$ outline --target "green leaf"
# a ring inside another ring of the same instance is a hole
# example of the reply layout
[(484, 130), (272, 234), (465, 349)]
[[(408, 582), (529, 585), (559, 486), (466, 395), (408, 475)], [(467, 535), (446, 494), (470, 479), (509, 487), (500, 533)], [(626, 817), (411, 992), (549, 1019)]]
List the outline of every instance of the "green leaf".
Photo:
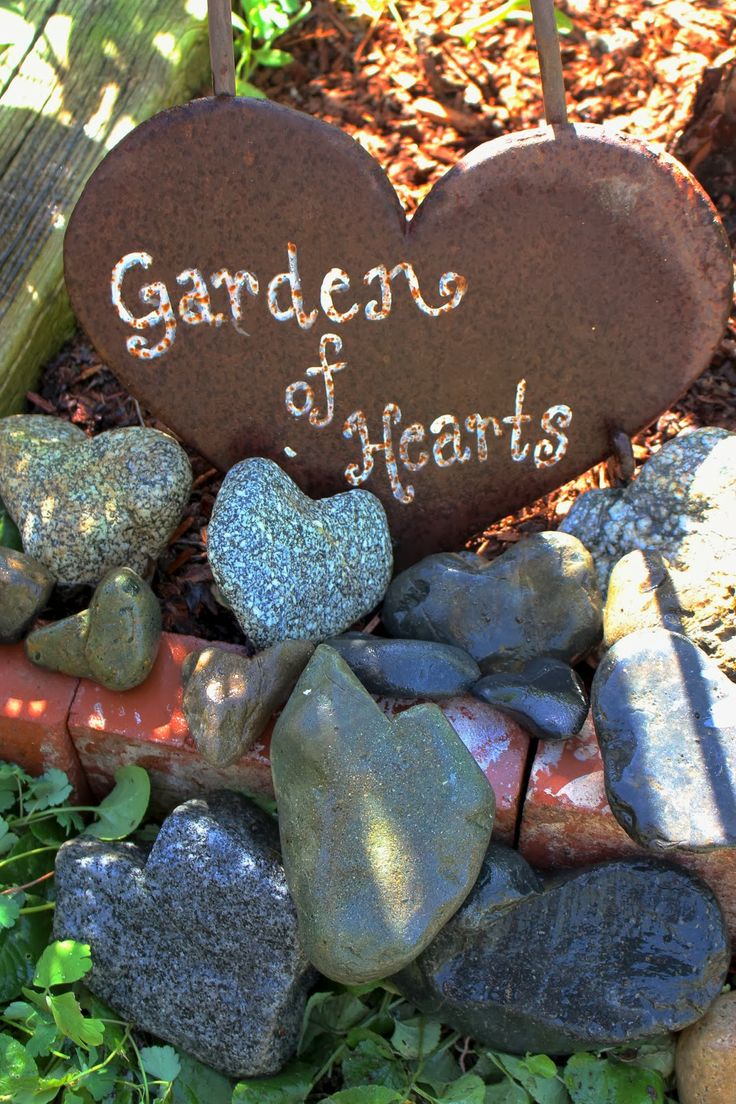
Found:
[(0, 929), (10, 929), (14, 927), (20, 915), (21, 908), (25, 901), (25, 893), (20, 891), (12, 894), (4, 893), (0, 895)]
[(435, 1050), (439, 1043), (441, 1032), (441, 1024), (437, 1021), (418, 1016), (402, 1021), (397, 1019), (391, 1039), (391, 1044), (402, 1057), (409, 1059), (419, 1059)]
[(323, 1099), (322, 1104), (402, 1104), (405, 1096), (383, 1086), (364, 1086), (343, 1090)]
[(3, 503), (0, 500), (0, 547), (12, 549), (16, 551), (23, 551), (22, 542), (19, 532)]
[(267, 99), (265, 93), (251, 82), (247, 80), (238, 79), (236, 83), (236, 94), (239, 96), (260, 99)]
[(461, 1077), (462, 1072), (458, 1060), (446, 1049), (433, 1054), (425, 1060), (417, 1077), (419, 1083), (429, 1085), (434, 1091), (438, 1092)]
[[(4, 1003), (13, 999), (21, 993), (23, 987), (32, 981), (36, 961), (41, 954), (49, 939), (52, 921), (52, 914), (50, 910), (28, 915), (21, 915), (12, 930), (0, 931), (0, 1002)], [(41, 899), (27, 894), (26, 903), (30, 905), (43, 903)]]
[(304, 1012), (302, 1031), (298, 1049), (299, 1054), (304, 1053), (318, 1036), (325, 1033), (334, 1036), (346, 1033), (366, 1019), (370, 1012), (369, 1007), (357, 997), (347, 993), (336, 993), (329, 991), (318, 991), (309, 998)]
[(608, 1058), (612, 1057), (623, 1063), (659, 1072), (666, 1081), (674, 1074), (675, 1065), (676, 1039), (674, 1035), (666, 1034), (641, 1042), (633, 1042), (608, 1051)]
[(65, 773), (57, 768), (51, 768), (30, 783), (29, 790), (24, 802), (26, 815), (42, 811), (54, 806), (60, 805), (72, 793), (72, 787)]
[[(107, 1065), (86, 1075), (84, 1079), (84, 1088), (89, 1095), (90, 1100), (104, 1102), (114, 1090), (118, 1079), (125, 1073), (126, 1067), (120, 1059), (115, 1059)], [(107, 1037), (105, 1041), (107, 1045)]]
[(140, 1048), (140, 1055), (143, 1067), (146, 1073), (155, 1079), (168, 1082), (174, 1081), (180, 1072), (181, 1066), (178, 1053), (172, 1046), (153, 1046)]
[[(54, 857), (52, 853), (32, 854), (28, 857), (24, 857), (29, 852), (36, 850), (40, 844), (30, 829), (24, 830), (3, 859), (14, 859), (1, 868), (3, 878), (12, 884), (18, 885), (30, 883), (48, 873), (53, 869)], [(44, 889), (40, 885), (37, 892), (42, 893)]]
[(44, 951), (37, 965), (33, 981), (37, 987), (47, 989), (56, 985), (72, 983), (79, 980), (87, 974), (92, 967), (89, 945), (70, 940), (52, 942)]
[(1, 1033), (0, 1038), (0, 1101), (15, 1102), (18, 1092), (32, 1090), (38, 1085), (38, 1071), (35, 1061), (27, 1052), (24, 1046), (7, 1033)]
[(30, 831), (38, 842), (45, 846), (60, 846), (66, 839), (68, 834), (56, 819), (44, 819), (30, 823), (29, 826)]
[(662, 1077), (658, 1072), (629, 1067), (608, 1059), (598, 1059), (594, 1055), (584, 1052), (571, 1056), (565, 1067), (564, 1080), (574, 1104), (664, 1104), (664, 1085)]
[(494, 1057), (509, 1076), (521, 1084), (536, 1104), (569, 1104), (569, 1097), (563, 1082), (557, 1078), (558, 1071), (554, 1062), (545, 1055), (527, 1056), (524, 1060), (509, 1055), (497, 1053)]
[(502, 1082), (486, 1086), (485, 1104), (531, 1104), (531, 1098), (525, 1089), (507, 1076)]
[(98, 821), (86, 828), (85, 833), (102, 840), (116, 840), (121, 839), (133, 832), (141, 822), (146, 812), (150, 796), (150, 780), (146, 770), (135, 765), (120, 767), (115, 773), (116, 786), (100, 804), (97, 810)]
[(380, 1084), (393, 1089), (406, 1089), (410, 1079), (404, 1066), (396, 1057), (388, 1041), (377, 1035), (375, 1037), (362, 1039), (343, 1059), (342, 1064), (343, 1088), (349, 1088), (363, 1085)]
[(231, 1104), (233, 1093), (233, 1084), (228, 1078), (204, 1065), (186, 1053), (179, 1054), (181, 1065), (181, 1071), (172, 1088), (173, 1104)]
[(104, 1035), (104, 1024), (100, 1020), (84, 1017), (80, 1006), (74, 993), (69, 991), (59, 994), (49, 994), (47, 998), (47, 1004), (59, 1029), (74, 1042), (83, 1047), (97, 1046), (102, 1043)]
[(264, 66), (276, 68), (288, 65), (293, 59), (293, 55), (286, 51), (279, 49), (263, 47), (254, 52), (254, 57), (257, 63)]
[(308, 1067), (300, 1063), (292, 1063), (274, 1077), (243, 1080), (236, 1085), (232, 1097), (232, 1104), (303, 1104), (309, 1094), (312, 1084), (313, 1071)]
[(482, 1079), (473, 1073), (467, 1073), (452, 1083), (447, 1085), (444, 1091), (438, 1098), (443, 1104), (485, 1104), (486, 1096), (486, 1086)]

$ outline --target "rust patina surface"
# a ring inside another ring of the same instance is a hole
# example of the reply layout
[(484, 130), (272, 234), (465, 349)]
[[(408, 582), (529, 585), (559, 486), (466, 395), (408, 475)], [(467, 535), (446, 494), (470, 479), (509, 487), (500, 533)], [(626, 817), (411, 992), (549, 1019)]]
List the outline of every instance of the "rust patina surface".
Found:
[(455, 549), (472, 532), (585, 470), (609, 452), (614, 429), (633, 433), (668, 407), (706, 367), (728, 317), (732, 271), (726, 236), (706, 195), (680, 165), (625, 136), (615, 136), (594, 125), (545, 127), (485, 143), (448, 172), (409, 223), (383, 170), (351, 137), (320, 121), (268, 102), (222, 97), (200, 100), (164, 113), (132, 131), (95, 171), (70, 221), (65, 244), (66, 279), (73, 306), (98, 351), (132, 393), (178, 434), (224, 470), (245, 455), (272, 457), (313, 497), (361, 486), (379, 495), (387, 509), (401, 565), (436, 549)]

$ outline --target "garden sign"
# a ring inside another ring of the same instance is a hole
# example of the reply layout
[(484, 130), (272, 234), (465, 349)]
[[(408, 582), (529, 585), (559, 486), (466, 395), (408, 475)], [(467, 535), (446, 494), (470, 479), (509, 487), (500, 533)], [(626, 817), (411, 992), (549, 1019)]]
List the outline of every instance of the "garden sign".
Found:
[(706, 367), (728, 317), (732, 273), (727, 240), (708, 198), (680, 164), (625, 136), (613, 136), (601, 127), (560, 122), (488, 142), (464, 158), (437, 184), (409, 222), (383, 169), (350, 136), (316, 119), (267, 101), (215, 96), (174, 108), (139, 126), (108, 155), (88, 183), (70, 222), (65, 243), (66, 281), (74, 309), (102, 358), (148, 409), (223, 470), (247, 455), (271, 457), (312, 497), (360, 487), (377, 493), (387, 509), (401, 564), (438, 549), (456, 549), (472, 532), (570, 479), (610, 453), (612, 431), (633, 433), (667, 408)]

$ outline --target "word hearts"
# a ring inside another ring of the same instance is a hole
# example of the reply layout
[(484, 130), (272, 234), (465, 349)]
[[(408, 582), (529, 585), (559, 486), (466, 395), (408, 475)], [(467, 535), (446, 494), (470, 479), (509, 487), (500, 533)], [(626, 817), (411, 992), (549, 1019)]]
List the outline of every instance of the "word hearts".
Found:
[(608, 454), (612, 429), (633, 433), (666, 410), (706, 366), (727, 317), (732, 276), (727, 244), (710, 203), (684, 170), (632, 140), (591, 125), (545, 128), (489, 142), (465, 157), (435, 187), (408, 221), (384, 172), (351, 136), (303, 114), (269, 102), (217, 97), (176, 107), (139, 126), (110, 152), (89, 181), (67, 227), (64, 270), (73, 307), (102, 358), (148, 410), (224, 471), (248, 455), (273, 459), (314, 499), (358, 485), (379, 494), (388, 515), (399, 567), (433, 551), (455, 549), (472, 533), (578, 475)]

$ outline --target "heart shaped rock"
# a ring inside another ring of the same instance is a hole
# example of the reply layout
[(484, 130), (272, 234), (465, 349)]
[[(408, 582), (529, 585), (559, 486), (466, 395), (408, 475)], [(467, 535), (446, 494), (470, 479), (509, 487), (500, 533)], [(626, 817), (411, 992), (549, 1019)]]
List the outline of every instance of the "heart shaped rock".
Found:
[(385, 513), (378, 499), (368, 491), (353, 491), (315, 502), (308, 498), (274, 462), (256, 457), (236, 465), (226, 477), (215, 502), (208, 532), (208, 555), (215, 580), (242, 627), (259, 650), (284, 640), (320, 640), (343, 631), (380, 602), (392, 574), (392, 550)]
[(606, 791), (612, 811), (629, 835), (643, 846), (660, 851), (674, 849), (697, 852), (736, 846), (736, 688), (711, 659), (686, 637), (660, 629), (634, 631), (613, 646), (598, 667), (592, 684), (591, 705), (604, 765)]
[(601, 601), (596, 582), (592, 558), (578, 539), (554, 531), (525, 538), (491, 563), (469, 553), (431, 555), (395, 577), (385, 597), (382, 618), (392, 636), (439, 641), (463, 648), (483, 666), (483, 661), (513, 663), (547, 655), (570, 663), (584, 656), (596, 646), (602, 631)]
[(321, 497), (355, 485), (374, 491), (384, 502), (403, 563), (436, 550), (453, 549), (495, 516), (503, 516), (585, 470), (610, 452), (610, 426), (633, 432), (665, 410), (705, 368), (726, 324), (732, 277), (727, 238), (707, 197), (680, 165), (633, 140), (592, 125), (546, 127), (486, 143), (451, 168), (408, 224), (388, 177), (352, 137), (300, 112), (267, 102), (223, 96), (189, 103), (144, 123), (117, 145), (94, 173), (71, 219), (65, 241), (66, 282), (75, 311), (100, 352), (130, 390), (166, 423), (225, 470), (247, 454), (275, 458), (308, 494)]
[(300, 934), (310, 960), (328, 977), (351, 984), (382, 978), (415, 958), (461, 904), (476, 879), (490, 838), (495, 810), (494, 793), (474, 759), (436, 704), (414, 706), (391, 722), (334, 650), (321, 644), (308, 664), (273, 730), (271, 757), (285, 869), (299, 919)]
[(156, 560), (180, 518), (191, 489), (192, 474), (187, 455), (174, 439), (154, 429), (133, 427), (107, 431), (90, 440), (79, 428), (60, 420), (38, 415), (17, 415), (0, 420), (0, 494), (21, 533), (25, 552), (45, 565), (58, 582), (70, 584), (96, 583), (109, 569), (126, 566), (144, 575), (151, 559)]

